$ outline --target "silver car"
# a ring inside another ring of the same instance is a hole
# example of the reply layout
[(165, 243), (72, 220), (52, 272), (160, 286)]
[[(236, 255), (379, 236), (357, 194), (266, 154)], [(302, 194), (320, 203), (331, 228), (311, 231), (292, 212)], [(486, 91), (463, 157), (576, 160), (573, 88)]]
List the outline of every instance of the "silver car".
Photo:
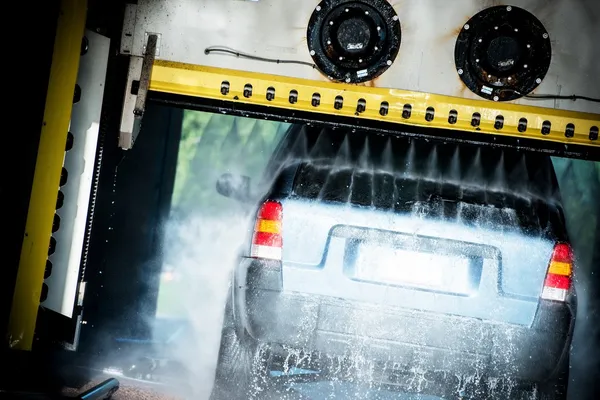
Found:
[[(576, 305), (572, 281), (573, 257), (566, 232), (556, 177), (549, 156), (491, 148), (479, 148), (463, 144), (438, 144), (399, 137), (293, 125), (275, 152), (265, 174), (266, 196), (260, 198), (246, 248), (234, 273), (227, 309), (214, 391), (227, 391), (226, 398), (249, 398), (282, 377), (299, 379), (330, 379), (334, 375), (407, 391), (430, 393), (446, 398), (517, 398), (518, 393), (549, 399), (565, 398), (571, 337)], [(218, 192), (243, 201), (254, 202), (248, 178), (227, 176), (218, 181)], [(423, 377), (421, 385), (414, 385), (415, 376)]]

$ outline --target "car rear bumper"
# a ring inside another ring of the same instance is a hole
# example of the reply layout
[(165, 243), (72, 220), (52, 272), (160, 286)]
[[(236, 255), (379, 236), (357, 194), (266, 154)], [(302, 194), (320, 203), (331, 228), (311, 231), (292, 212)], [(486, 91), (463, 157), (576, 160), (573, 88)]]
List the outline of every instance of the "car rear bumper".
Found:
[(533, 327), (527, 327), (487, 322), (482, 320), (353, 302), (324, 296), (307, 295), (282, 291), (280, 263), (244, 258), (236, 272), (233, 296), (236, 324), (257, 340), (290, 348), (336, 356), (341, 355), (384, 362), (398, 369), (411, 368), (469, 374), (475, 373), (538, 382), (551, 378), (568, 353), (573, 323), (573, 313), (566, 304), (541, 302)]

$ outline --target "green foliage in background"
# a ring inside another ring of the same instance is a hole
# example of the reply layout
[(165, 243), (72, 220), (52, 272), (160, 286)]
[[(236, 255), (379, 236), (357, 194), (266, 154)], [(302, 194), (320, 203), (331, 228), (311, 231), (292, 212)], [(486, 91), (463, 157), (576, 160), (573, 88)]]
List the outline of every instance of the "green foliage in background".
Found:
[(219, 212), (235, 205), (233, 200), (225, 198), (216, 192), (215, 185), (220, 175), (226, 172), (249, 176), (254, 184), (258, 182), (274, 149), (290, 124), (194, 111), (187, 110), (184, 115), (182, 135), (179, 151), (175, 184), (171, 207), (185, 214), (192, 212), (205, 213)]
[[(203, 217), (229, 213), (241, 205), (235, 201), (220, 195), (216, 190), (216, 183), (221, 174), (228, 173), (250, 176), (252, 186), (256, 187), (275, 148), (290, 124), (187, 110), (185, 110), (178, 156), (174, 190), (171, 209), (173, 221), (183, 220), (192, 215)], [(181, 296), (187, 288), (181, 277), (177, 277), (177, 252), (183, 250), (178, 245), (178, 226), (176, 222), (167, 228), (166, 247), (170, 250), (165, 253), (165, 266), (159, 290), (157, 309), (157, 316), (176, 318), (186, 318), (189, 314)], [(175, 276), (169, 276), (171, 267)]]
[(554, 158), (553, 161), (559, 183), (568, 231), (578, 259), (578, 265), (586, 271), (581, 271), (586, 275), (591, 273), (593, 255), (596, 250), (596, 243), (600, 239), (596, 237), (600, 208), (597, 201), (600, 197), (600, 163), (581, 160)]

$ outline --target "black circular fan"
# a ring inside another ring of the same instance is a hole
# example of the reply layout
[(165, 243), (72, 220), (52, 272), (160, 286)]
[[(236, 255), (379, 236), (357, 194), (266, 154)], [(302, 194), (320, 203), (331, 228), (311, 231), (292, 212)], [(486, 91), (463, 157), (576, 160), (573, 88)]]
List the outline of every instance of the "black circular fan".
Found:
[(317, 5), (310, 19), (307, 32), (308, 49), (316, 65), (321, 72), (333, 80), (356, 83), (372, 80), (383, 73), (392, 64), (398, 53), (401, 40), (401, 32), (399, 19), (392, 6), (385, 0), (324, 0)]
[(512, 6), (495, 6), (484, 10), (472, 17), (463, 27), (457, 39), (455, 47), (455, 60), (457, 72), (465, 85), (474, 93), (484, 98), (496, 101), (507, 101), (517, 99), (533, 91), (543, 80), (549, 68), (551, 60), (551, 45), (548, 32), (537, 18), (526, 10)]

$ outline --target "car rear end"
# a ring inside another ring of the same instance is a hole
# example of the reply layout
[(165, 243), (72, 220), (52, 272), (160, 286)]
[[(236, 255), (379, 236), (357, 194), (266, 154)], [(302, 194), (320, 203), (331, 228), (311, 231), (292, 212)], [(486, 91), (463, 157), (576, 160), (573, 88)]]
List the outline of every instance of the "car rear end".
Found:
[[(257, 214), (249, 255), (242, 259), (235, 276), (234, 306), (238, 323), (254, 338), (278, 348), (377, 361), (394, 370), (411, 369), (476, 374), (538, 382), (552, 378), (567, 360), (574, 315), (574, 295), (571, 283), (573, 259), (564, 228), (550, 160), (544, 158), (532, 160), (498, 151), (492, 154), (470, 153), (456, 147), (407, 144), (399, 139), (357, 137), (326, 140), (335, 156), (298, 160), (283, 169)], [(548, 193), (540, 191), (540, 169), (546, 179), (541, 185)], [(491, 169), (490, 157), (502, 163)], [(503, 176), (489, 185), (489, 176)], [(381, 382), (393, 380), (388, 373)], [(552, 200), (541, 196), (552, 192)], [(520, 184), (509, 183), (516, 176)], [(479, 163), (480, 171), (470, 170)]]

